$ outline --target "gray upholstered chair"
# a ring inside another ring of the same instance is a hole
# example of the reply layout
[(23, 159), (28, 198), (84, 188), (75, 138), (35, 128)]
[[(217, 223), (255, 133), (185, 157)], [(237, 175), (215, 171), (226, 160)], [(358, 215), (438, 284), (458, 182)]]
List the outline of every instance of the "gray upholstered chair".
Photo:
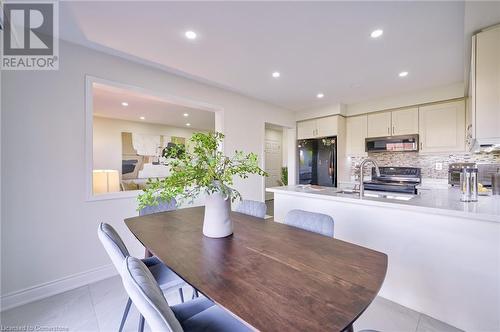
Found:
[(164, 212), (167, 211), (176, 210), (177, 201), (174, 198), (169, 201), (161, 202), (160, 201), (158, 205), (154, 205), (145, 207), (139, 211), (139, 215), (142, 216), (154, 213)]
[[(98, 236), (106, 251), (110, 257), (116, 269), (120, 272), (124, 260), (129, 254), (128, 250), (120, 237), (114, 228), (110, 225), (105, 223), (100, 223), (98, 230)], [(150, 257), (142, 260), (149, 270), (155, 281), (164, 292), (174, 288), (178, 288), (182, 303), (183, 301), (182, 286), (186, 286), (186, 283), (156, 257)], [(129, 297), (125, 308), (119, 330), (122, 331), (132, 303)], [(141, 316), (139, 329), (143, 328), (144, 320)]]
[(292, 226), (316, 233), (327, 236), (332, 237), (334, 236), (334, 222), (333, 218), (328, 215), (324, 214), (305, 211), (296, 209), (298, 210), (290, 210), (285, 217), (285, 223)]
[[(173, 198), (169, 201), (159, 202), (158, 205), (153, 205), (142, 208), (139, 212), (139, 215), (142, 216), (151, 214), (156, 213), (176, 210), (177, 208), (177, 202), (175, 198)], [(184, 302), (184, 297), (183, 292), (181, 287), (179, 290), (180, 298), (181, 296), (181, 301)], [(193, 288), (193, 296), (192, 298), (198, 297), (198, 292), (197, 290)], [(147, 253), (150, 251), (146, 251)]]
[(169, 305), (150, 272), (141, 260), (133, 257), (128, 257), (123, 261), (121, 275), (124, 286), (129, 296), (139, 311), (145, 318), (151, 328), (152, 331), (164, 331), (175, 332), (179, 331), (194, 332), (202, 331), (207, 332), (229, 332), (250, 331), (252, 330), (235, 318), (230, 314), (206, 298), (199, 298), (171, 307)]
[(266, 214), (267, 208), (266, 204), (263, 202), (256, 201), (250, 200), (242, 200), (237, 206), (235, 210), (237, 212), (264, 219)]

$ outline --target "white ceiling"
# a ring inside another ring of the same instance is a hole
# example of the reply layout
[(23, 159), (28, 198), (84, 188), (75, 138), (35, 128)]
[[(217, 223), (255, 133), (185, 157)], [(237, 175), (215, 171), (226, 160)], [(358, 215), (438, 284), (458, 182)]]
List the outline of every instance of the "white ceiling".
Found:
[[(129, 55), (175, 72), (236, 91), (293, 110), (303, 110), (340, 102), (353, 103), (462, 81), (464, 70), (464, 2), (266, 2), (144, 2), (61, 2), (60, 15), (60, 35), (64, 39), (89, 46)], [(384, 29), (384, 35), (378, 39), (370, 39), (370, 32), (376, 28)], [(188, 29), (197, 32), (198, 38), (192, 42), (183, 36)], [(281, 72), (280, 79), (273, 79), (270, 74), (276, 70)], [(408, 78), (400, 79), (398, 73), (404, 70), (409, 72)], [(320, 100), (315, 97), (318, 92), (323, 92), (326, 97)]]
[[(93, 90), (93, 109), (94, 115), (102, 117), (148, 123), (160, 124), (177, 127), (194, 129), (208, 131), (213, 131), (215, 127), (215, 116), (213, 112), (183, 106), (170, 103), (157, 97), (133, 91), (101, 84), (94, 83)], [(128, 106), (123, 106), (121, 102), (127, 102)], [(188, 113), (189, 117), (184, 117), (184, 113)], [(139, 118), (144, 116), (144, 121)], [(190, 126), (185, 125), (190, 122)]]

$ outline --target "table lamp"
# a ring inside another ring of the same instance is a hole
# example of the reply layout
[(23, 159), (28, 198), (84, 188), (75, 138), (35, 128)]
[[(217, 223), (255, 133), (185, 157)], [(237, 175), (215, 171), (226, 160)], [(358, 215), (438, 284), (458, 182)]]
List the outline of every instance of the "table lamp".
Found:
[(120, 192), (119, 179), (119, 174), (118, 170), (93, 170), (93, 194), (99, 194), (113, 192)]

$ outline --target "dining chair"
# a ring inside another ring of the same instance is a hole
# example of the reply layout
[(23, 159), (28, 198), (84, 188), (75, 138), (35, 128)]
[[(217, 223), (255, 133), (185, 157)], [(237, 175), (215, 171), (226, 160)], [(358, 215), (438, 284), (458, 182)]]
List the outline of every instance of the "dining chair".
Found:
[[(106, 223), (100, 223), (98, 230), (98, 236), (106, 251), (110, 257), (115, 268), (120, 272), (124, 259), (129, 256), (129, 252), (121, 238), (114, 228), (110, 225)], [(182, 302), (184, 302), (182, 291), (182, 286), (187, 284), (156, 257), (143, 258), (142, 261), (149, 270), (155, 281), (164, 292), (177, 287)], [(119, 331), (122, 331), (129, 312), (132, 301), (128, 298), (119, 328)], [(139, 330), (143, 329), (144, 320), (141, 316), (139, 324)]]
[(242, 200), (237, 206), (235, 210), (237, 212), (256, 217), (264, 219), (266, 214), (267, 208), (266, 204), (263, 202), (256, 201), (252, 200)]
[[(176, 210), (177, 208), (177, 202), (175, 198), (170, 199), (172, 200), (162, 202), (160, 201), (157, 205), (153, 205), (147, 206), (143, 208), (139, 211), (139, 215), (142, 216), (157, 213)], [(192, 298), (199, 297), (198, 292), (194, 287), (193, 289), (193, 294)], [(182, 288), (181, 289), (180, 287), (179, 292), (181, 299), (181, 301), (184, 302), (184, 296)], [(147, 254), (149, 251), (146, 250)]]
[(328, 215), (324, 214), (295, 209), (288, 212), (285, 217), (285, 224), (323, 235), (331, 237), (335, 236), (334, 235), (334, 221), (332, 217)]
[(152, 331), (189, 332), (196, 332), (200, 331), (209, 332), (236, 332), (251, 331), (251, 329), (227, 312), (206, 298), (199, 298), (177, 305), (170, 307), (164, 296), (150, 272), (141, 260), (129, 256), (123, 261), (121, 274), (124, 287), (140, 313), (144, 316)]
[(139, 215), (142, 216), (150, 214), (169, 211), (176, 210), (177, 208), (177, 202), (175, 198), (170, 199), (172, 200), (162, 202), (158, 202), (158, 205), (153, 205), (147, 206), (143, 208), (139, 211)]

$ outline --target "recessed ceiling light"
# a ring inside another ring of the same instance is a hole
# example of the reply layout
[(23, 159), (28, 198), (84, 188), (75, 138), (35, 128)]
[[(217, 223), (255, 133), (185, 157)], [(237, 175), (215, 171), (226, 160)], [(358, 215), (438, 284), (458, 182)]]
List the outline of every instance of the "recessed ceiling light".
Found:
[(399, 75), (398, 73), (399, 77), (404, 77), (408, 76), (408, 72), (406, 71), (402, 71), (404, 72), (400, 72)]
[(187, 125), (188, 127), (192, 125), (190, 123), (186, 123), (186, 127)]
[(275, 78), (279, 78), (280, 76), (280, 72), (275, 71), (275, 72), (272, 73), (272, 77)]
[(141, 115), (140, 120), (145, 120), (145, 118), (146, 117), (142, 116)]
[(128, 105), (128, 102), (122, 102), (121, 105), (125, 107), (129, 106)]
[(197, 38), (197, 34), (193, 31), (190, 30), (185, 32), (185, 37), (191, 40), (193, 40)]
[(378, 38), (382, 36), (383, 34), (383, 30), (381, 29), (377, 29), (371, 32), (371, 37), (374, 38)]
[(323, 93), (319, 93), (315, 96), (319, 99), (320, 99), (324, 97), (324, 94)]
[(190, 115), (188, 113), (184, 113), (183, 115), (184, 117), (188, 117)]

